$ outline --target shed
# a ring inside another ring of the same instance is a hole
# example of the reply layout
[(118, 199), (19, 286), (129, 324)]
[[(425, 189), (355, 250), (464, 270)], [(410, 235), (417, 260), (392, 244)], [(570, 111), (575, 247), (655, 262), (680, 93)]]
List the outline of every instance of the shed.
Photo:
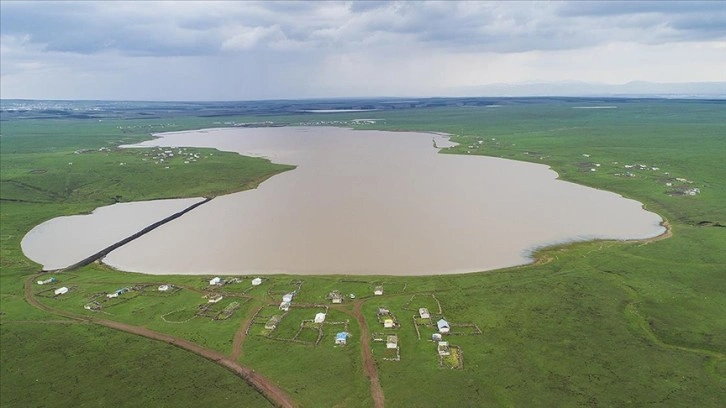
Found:
[(70, 289), (66, 287), (63, 287), (56, 289), (54, 292), (55, 295), (61, 295), (67, 293), (69, 290)]
[(274, 330), (281, 320), (280, 316), (274, 315), (269, 319), (265, 325), (265, 329), (270, 330)]
[(209, 281), (209, 285), (212, 286), (217, 285), (221, 285), (221, 278), (217, 277), (215, 277)]
[(223, 295), (216, 295), (208, 299), (208, 303), (216, 303), (222, 300), (223, 299)]
[(430, 318), (430, 314), (427, 308), (420, 308), (419, 311), (420, 317), (426, 319)]
[(385, 319), (383, 323), (384, 324), (384, 328), (392, 328), (394, 327), (394, 323), (393, 319)]
[(262, 279), (260, 278), (255, 278), (253, 279), (252, 280), (252, 284), (253, 286), (257, 286), (261, 285), (262, 281)]
[(325, 321), (326, 315), (325, 313), (318, 313), (315, 315), (314, 322), (315, 323), (322, 323)]
[(335, 340), (335, 344), (338, 345), (346, 345), (347, 343), (347, 338), (350, 334), (346, 332), (340, 332), (336, 334)]
[(396, 335), (391, 335), (387, 336), (386, 344), (386, 348), (389, 349), (396, 349), (398, 346), (397, 342), (398, 340)]
[(158, 286), (158, 291), (165, 292), (169, 290), (170, 289), (170, 285), (165, 284)]
[(383, 286), (379, 285), (374, 288), (374, 295), (378, 296), (383, 295)]
[(446, 320), (442, 318), (437, 322), (437, 326), (440, 334), (441, 333), (442, 334), (449, 333), (450, 329), (450, 325), (449, 324)]
[(283, 311), (288, 311), (292, 303), (283, 301), (283, 302), (280, 303), (279, 309)]

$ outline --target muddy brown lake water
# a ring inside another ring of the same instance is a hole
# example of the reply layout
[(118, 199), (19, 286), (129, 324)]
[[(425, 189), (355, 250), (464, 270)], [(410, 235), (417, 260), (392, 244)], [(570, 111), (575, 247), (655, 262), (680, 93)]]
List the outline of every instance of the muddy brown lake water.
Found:
[[(433, 143), (440, 147), (449, 143), (445, 136), (425, 133), (365, 131), (328, 127), (285, 127), (281, 128), (233, 128), (167, 133), (137, 146), (209, 147), (269, 158), (275, 162), (298, 165), (297, 169), (272, 177), (256, 189), (220, 197), (112, 252), (103, 261), (119, 269), (154, 274), (369, 274), (418, 275), (456, 273), (496, 269), (531, 262), (529, 256), (535, 248), (558, 243), (596, 239), (644, 239), (664, 233), (659, 215), (643, 210), (640, 203), (612, 193), (557, 180), (557, 174), (544, 165), (488, 157), (439, 154)], [(48, 247), (43, 234), (35, 234), (36, 245)], [(72, 226), (61, 234), (76, 236)], [(115, 218), (127, 216), (116, 212)]]

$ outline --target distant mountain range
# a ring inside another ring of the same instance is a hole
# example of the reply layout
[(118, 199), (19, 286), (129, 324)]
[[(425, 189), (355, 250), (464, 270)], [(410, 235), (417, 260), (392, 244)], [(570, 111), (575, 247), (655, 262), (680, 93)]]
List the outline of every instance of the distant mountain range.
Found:
[(635, 97), (680, 98), (709, 98), (726, 99), (726, 82), (697, 82), (663, 83), (640, 81), (634, 81), (623, 84), (609, 84), (568, 81), (561, 82), (547, 83), (529, 82), (506, 84), (495, 84), (472, 87), (462, 87), (453, 89), (447, 94), (461, 96), (517, 97), (532, 96), (565, 96), (588, 97)]

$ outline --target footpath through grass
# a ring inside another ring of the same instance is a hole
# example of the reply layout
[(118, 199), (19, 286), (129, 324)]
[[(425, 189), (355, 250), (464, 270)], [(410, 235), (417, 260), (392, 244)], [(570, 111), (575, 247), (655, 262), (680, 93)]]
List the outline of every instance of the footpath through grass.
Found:
[[(95, 264), (61, 278), (76, 288), (67, 299), (38, 297), (44, 304), (81, 315), (97, 315), (83, 308), (93, 295), (133, 284), (172, 283), (185, 288), (172, 298), (139, 296), (105, 310), (105, 317), (179, 336), (228, 354), (236, 331), (257, 308), (276, 301), (276, 293), (295, 289), (294, 280), (303, 280), (296, 302), (331, 305), (326, 296), (333, 290), (358, 295), (370, 333), (397, 334), (401, 361), (386, 361), (385, 343), (370, 342), (388, 407), (437, 406), (441, 401), (462, 406), (722, 406), (726, 398), (726, 184), (722, 151), (726, 151), (725, 104), (705, 101), (606, 101), (616, 109), (580, 109), (581, 102), (553, 102), (537, 104), (507, 104), (498, 108), (448, 108), (367, 113), (380, 129), (452, 132), (460, 145), (445, 153), (490, 155), (550, 164), (563, 179), (619, 193), (640, 201), (670, 221), (673, 237), (650, 243), (589, 242), (541, 250), (538, 264), (493, 272), (431, 277), (273, 277), (252, 290), (248, 281), (218, 289), (249, 298), (228, 320), (218, 321), (196, 317), (185, 323), (166, 323), (161, 317), (178, 309), (192, 310), (202, 303), (209, 277), (155, 276), (120, 273)], [(51, 125), (47, 122), (2, 123), (0, 238), (0, 324), (2, 405), (50, 406), (71, 397), (81, 405), (94, 405), (106, 395), (139, 394), (127, 406), (167, 398), (171, 406), (190, 406), (208, 402), (208, 393), (162, 392), (186, 384), (208, 389), (230, 382), (243, 391), (221, 394), (245, 406), (265, 406), (237, 377), (183, 351), (102, 328), (58, 322), (59, 318), (32, 308), (22, 299), (23, 280), (40, 268), (22, 256), (19, 241), (31, 227), (54, 216), (84, 212), (115, 201), (203, 195), (246, 188), (287, 167), (196, 148), (201, 159), (194, 163), (151, 164), (141, 152), (116, 151), (114, 145), (141, 140), (162, 121), (126, 121), (121, 124), (80, 122)], [(295, 344), (249, 332), (240, 361), (274, 380), (303, 406), (372, 406), (358, 342), (360, 329), (349, 314), (351, 338), (347, 347), (334, 347), (332, 325), (318, 346)], [(463, 369), (440, 368), (435, 344), (430, 341), (434, 327), (413, 323), (419, 307), (434, 309), (441, 305), (441, 315), (455, 325), (446, 340), (463, 351)], [(161, 361), (180, 376), (164, 374), (138, 356), (153, 347), (170, 350)], [(280, 123), (333, 122), (333, 116), (299, 115), (271, 118)], [(388, 308), (400, 323), (399, 329), (386, 330), (375, 315), (380, 307)], [(213, 126), (204, 119), (186, 118), (176, 121), (172, 130)], [(110, 344), (128, 344), (101, 352), (94, 348), (100, 334)], [(356, 114), (335, 114), (334, 122), (351, 125)], [(188, 362), (195, 361), (196, 374), (183, 374)], [(347, 298), (337, 319), (353, 309)], [(284, 321), (283, 331), (293, 331), (298, 322)], [(376, 285), (384, 286), (384, 296), (371, 295)], [(135, 381), (112, 381), (131, 372)], [(47, 366), (54, 367), (35, 376), (29, 374)], [(69, 387), (70, 379), (87, 386)], [(27, 390), (62, 390), (62, 394)], [(17, 368), (28, 366), (27, 376)]]

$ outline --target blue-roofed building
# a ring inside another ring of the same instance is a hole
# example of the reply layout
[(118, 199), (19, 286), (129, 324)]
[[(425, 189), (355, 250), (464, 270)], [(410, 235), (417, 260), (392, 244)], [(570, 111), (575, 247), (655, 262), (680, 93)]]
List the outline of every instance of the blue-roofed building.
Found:
[(346, 345), (347, 343), (347, 339), (350, 334), (346, 332), (340, 332), (336, 334), (335, 340), (335, 344), (338, 345)]

